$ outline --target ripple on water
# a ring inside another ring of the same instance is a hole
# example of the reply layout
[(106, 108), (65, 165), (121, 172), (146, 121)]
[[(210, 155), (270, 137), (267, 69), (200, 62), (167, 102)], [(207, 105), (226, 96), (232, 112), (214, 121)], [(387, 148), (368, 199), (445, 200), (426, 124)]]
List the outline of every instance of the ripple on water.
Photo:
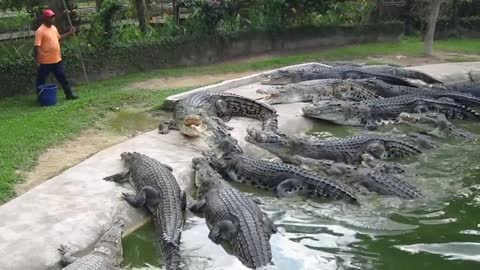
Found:
[(429, 244), (400, 245), (395, 247), (399, 249), (413, 254), (422, 252), (439, 255), (448, 259), (453, 260), (463, 260), (480, 261), (480, 243), (468, 242), (450, 242), (452, 243)]

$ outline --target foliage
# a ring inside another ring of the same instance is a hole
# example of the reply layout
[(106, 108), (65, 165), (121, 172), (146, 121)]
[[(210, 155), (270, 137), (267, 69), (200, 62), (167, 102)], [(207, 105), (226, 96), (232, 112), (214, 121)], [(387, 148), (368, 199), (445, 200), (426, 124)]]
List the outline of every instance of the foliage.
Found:
[(0, 9), (3, 10), (19, 10), (23, 8), (25, 8), (29, 9), (42, 5), (46, 1), (40, 0), (3, 0), (1, 1), (0, 2)]
[(114, 18), (119, 12), (123, 10), (124, 6), (122, 0), (104, 0), (102, 4), (100, 11), (93, 16), (91, 26), (86, 32), (86, 39), (88, 43), (92, 46), (101, 47), (110, 45), (116, 33), (113, 23)]
[(0, 18), (0, 33), (11, 32), (16, 31), (27, 30), (31, 27), (30, 26), (32, 20), (32, 16), (26, 12), (16, 12), (14, 16), (10, 17), (8, 17)]
[(328, 8), (325, 13), (314, 13), (313, 24), (332, 24), (334, 25), (339, 24), (363, 24), (368, 22), (370, 18), (375, 7), (374, 1), (368, 0), (361, 0), (359, 1), (349, 1), (332, 3)]

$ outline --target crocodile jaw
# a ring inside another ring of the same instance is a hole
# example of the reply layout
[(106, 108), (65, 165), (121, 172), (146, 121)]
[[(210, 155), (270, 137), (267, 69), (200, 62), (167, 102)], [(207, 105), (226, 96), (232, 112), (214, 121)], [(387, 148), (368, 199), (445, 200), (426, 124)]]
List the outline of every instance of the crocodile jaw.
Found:
[(204, 120), (200, 116), (196, 115), (188, 115), (180, 122), (181, 124), (177, 126), (179, 130), (182, 134), (192, 137), (197, 137), (204, 133), (207, 129), (207, 125)]

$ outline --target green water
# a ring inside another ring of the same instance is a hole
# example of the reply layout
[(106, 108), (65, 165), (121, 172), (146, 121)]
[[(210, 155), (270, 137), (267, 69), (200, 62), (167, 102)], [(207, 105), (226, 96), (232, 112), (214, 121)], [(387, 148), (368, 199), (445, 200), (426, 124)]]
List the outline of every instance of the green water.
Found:
[[(466, 142), (448, 138), (439, 149), (430, 150), (419, 156), (401, 161), (409, 167), (406, 180), (422, 189), (425, 197), (411, 202), (370, 194), (362, 197), (363, 205), (358, 207), (339, 202), (297, 199), (276, 199), (270, 193), (239, 185), (234, 185), (247, 194), (253, 194), (264, 202), (261, 207), (279, 227), (279, 233), (273, 235), (271, 240), (274, 269), (377, 269), (456, 269), (467, 270), (480, 268), (480, 142), (476, 140)], [(189, 214), (183, 231), (181, 251), (187, 269), (245, 269), (237, 259), (225, 251), (221, 246), (213, 244), (207, 237), (209, 232), (203, 219)], [(150, 223), (124, 239), (126, 269), (161, 269), (162, 263), (152, 227)], [(321, 137), (352, 135), (358, 133), (358, 129), (319, 124), (310, 134)], [(474, 133), (480, 134), (480, 125), (463, 122), (456, 124)]]
[(121, 133), (125, 132), (138, 131), (143, 131), (152, 129), (158, 126), (158, 120), (152, 117), (147, 113), (143, 111), (127, 110), (123, 110), (114, 113), (113, 117), (112, 117), (106, 121), (106, 125), (113, 130)]

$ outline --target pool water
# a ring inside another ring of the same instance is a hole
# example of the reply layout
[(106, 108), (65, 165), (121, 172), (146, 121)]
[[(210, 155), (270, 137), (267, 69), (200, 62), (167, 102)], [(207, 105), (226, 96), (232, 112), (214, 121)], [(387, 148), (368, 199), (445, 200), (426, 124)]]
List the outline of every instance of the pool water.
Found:
[[(247, 194), (257, 196), (263, 203), (261, 207), (279, 227), (279, 232), (271, 237), (274, 269), (411, 269), (462, 269), (480, 269), (480, 144), (479, 140), (443, 139), (439, 148), (425, 151), (422, 155), (401, 161), (409, 168), (405, 179), (420, 188), (424, 194), (424, 198), (408, 201), (372, 194), (362, 195), (360, 207), (340, 202), (323, 201), (316, 199), (277, 199), (269, 192), (257, 190), (251, 187), (235, 184), (233, 185)], [(211, 242), (207, 236), (209, 231), (203, 218), (187, 213), (187, 219), (182, 236), (181, 252), (184, 259), (184, 269), (246, 269), (228, 250)], [(162, 269), (163, 265), (152, 224), (147, 224), (124, 239), (124, 264), (127, 269)], [(359, 129), (340, 127), (321, 123), (308, 134), (319, 137), (358, 135)], [(465, 122), (455, 124), (475, 134), (480, 134), (480, 125)]]

